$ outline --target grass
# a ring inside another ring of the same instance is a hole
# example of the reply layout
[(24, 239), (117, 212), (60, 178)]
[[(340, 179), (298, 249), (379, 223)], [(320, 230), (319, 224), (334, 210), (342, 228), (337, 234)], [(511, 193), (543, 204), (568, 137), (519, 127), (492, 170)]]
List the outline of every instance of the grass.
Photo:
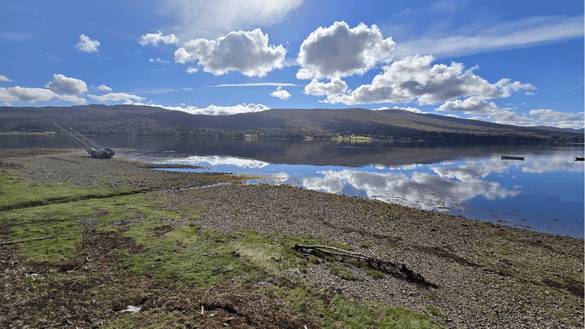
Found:
[(288, 306), (300, 313), (306, 316), (319, 319), (318, 324), (326, 328), (443, 328), (440, 324), (419, 313), (400, 307), (393, 307), (371, 303), (361, 303), (356, 301), (352, 301), (329, 290), (324, 290), (320, 292), (315, 292), (312, 288), (297, 287), (287, 291), (276, 288), (279, 295), (284, 296)]
[(513, 252), (510, 248), (506, 247), (503, 247), (501, 251), (501, 254), (505, 255), (509, 255), (513, 253)]
[(61, 183), (37, 185), (33, 185), (16, 177), (14, 170), (0, 169), (0, 195), (3, 195), (0, 199), (0, 210), (16, 209), (25, 207), (31, 205), (43, 205), (55, 203), (69, 202), (86, 198), (100, 198), (121, 195), (140, 191), (137, 189), (128, 187), (119, 189), (104, 188), (96, 187), (79, 187), (69, 184)]
[[(57, 238), (18, 244), (21, 252), (32, 261), (48, 262), (62, 264), (79, 254), (80, 247), (86, 234), (110, 236), (121, 234), (141, 247), (132, 252), (123, 248), (110, 251), (117, 263), (111, 265), (133, 276), (151, 278), (158, 281), (171, 280), (180, 284), (201, 287), (219, 286), (235, 278), (237, 282), (248, 284), (269, 277), (281, 276), (286, 273), (303, 271), (312, 264), (327, 262), (331, 272), (346, 279), (355, 280), (362, 278), (352, 274), (348, 267), (363, 269), (374, 278), (383, 277), (383, 273), (369, 268), (366, 264), (355, 261), (339, 264), (330, 256), (314, 255), (306, 257), (290, 248), (295, 244), (321, 244), (351, 250), (349, 246), (310, 235), (296, 237), (242, 230), (233, 235), (204, 229), (193, 223), (207, 212), (204, 207), (174, 209), (165, 203), (164, 192), (156, 192), (125, 195), (120, 194), (137, 190), (130, 189), (85, 188), (64, 184), (39, 185), (33, 186), (16, 178), (16, 172), (2, 169), (0, 173), (0, 204), (6, 207), (0, 214), (0, 226), (9, 227), (8, 240), (12, 241), (64, 235)], [(273, 287), (288, 307), (310, 317), (326, 328), (350, 327), (355, 328), (383, 327), (388, 328), (442, 328), (438, 323), (419, 313), (398, 307), (378, 306), (351, 301), (330, 291), (317, 291), (300, 280), (290, 277), (296, 284), (287, 288)], [(147, 322), (138, 322), (150, 328), (172, 327), (181, 314), (169, 312), (126, 314), (106, 326), (112, 328), (135, 328), (138, 320), (149, 318)], [(30, 277), (28, 286), (39, 294), (48, 289), (45, 283), (36, 282)], [(87, 280), (87, 274), (76, 271), (67, 276), (67, 281)], [(91, 297), (100, 300), (118, 298), (116, 294), (97, 295)], [(55, 280), (64, 277), (63, 273), (46, 274)], [(27, 202), (35, 206), (8, 209)], [(178, 226), (171, 225), (178, 220), (193, 224)], [(89, 227), (84, 221), (92, 222)]]
[(359, 280), (363, 279), (362, 277), (355, 275), (351, 272), (345, 269), (341, 266), (335, 263), (330, 263), (329, 265), (328, 263), (330, 273), (339, 277), (346, 280)]
[(432, 306), (424, 306), (424, 310), (425, 308), (429, 313), (439, 317), (446, 318), (447, 316), (448, 315), (444, 314), (440, 308)]

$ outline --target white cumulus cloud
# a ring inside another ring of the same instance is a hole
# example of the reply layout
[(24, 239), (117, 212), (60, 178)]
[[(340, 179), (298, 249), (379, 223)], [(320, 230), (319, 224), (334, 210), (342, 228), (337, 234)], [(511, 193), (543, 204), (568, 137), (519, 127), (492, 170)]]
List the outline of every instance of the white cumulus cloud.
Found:
[(71, 102), (77, 104), (83, 104), (87, 101), (74, 95), (60, 95), (48, 89), (40, 88), (27, 88), (16, 86), (15, 87), (5, 88), (0, 88), (0, 102), (7, 106), (10, 106), (12, 102), (24, 102), (28, 103), (45, 102), (54, 99)]
[[(130, 103), (134, 101), (140, 101), (144, 99), (144, 98), (134, 95), (126, 93), (110, 93), (103, 95), (99, 96), (93, 95), (89, 95), (87, 96), (97, 101), (102, 103), (109, 102), (118, 102), (123, 101), (127, 103)], [(147, 104), (142, 104), (145, 105)]]
[(221, 106), (211, 105), (205, 108), (201, 108), (194, 106), (177, 106), (173, 107), (158, 105), (149, 104), (133, 103), (136, 105), (142, 105), (157, 106), (168, 110), (172, 110), (185, 112), (190, 114), (199, 115), (231, 115), (241, 113), (248, 113), (259, 112), (263, 111), (270, 110), (270, 108), (262, 104), (245, 103), (233, 106)]
[(321, 96), (331, 96), (343, 94), (348, 88), (347, 84), (342, 80), (338, 77), (334, 77), (327, 83), (320, 82), (314, 78), (305, 88), (305, 93), (310, 95)]
[(403, 110), (415, 113), (422, 113), (422, 111), (420, 109), (411, 107), (395, 107), (391, 108), (387, 107), (382, 107), (377, 109), (373, 109), (374, 111), (385, 110), (389, 110), (396, 109)]
[(187, 40), (201, 37), (210, 38), (216, 38), (229, 32), (256, 27), (270, 26), (281, 22), (286, 18), (287, 14), (301, 5), (304, 0), (256, 0), (252, 1), (230, 0), (164, 0), (159, 2), (161, 9), (159, 13), (170, 16), (179, 23), (173, 28), (180, 33), (181, 40)]
[(464, 64), (452, 62), (450, 66), (443, 64), (431, 65), (435, 57), (430, 56), (409, 56), (384, 67), (384, 72), (375, 76), (371, 84), (362, 85), (351, 92), (341, 95), (328, 97), (327, 103), (342, 103), (347, 105), (377, 103), (408, 103), (416, 100), (419, 105), (430, 105), (448, 101), (463, 97), (480, 96), (486, 99), (509, 97), (511, 92), (523, 89), (535, 89), (533, 85), (516, 82), (512, 82), (508, 79), (503, 79), (493, 84), (478, 76), (473, 73), (474, 68), (464, 71)]
[(71, 78), (65, 76), (61, 74), (55, 74), (53, 81), (46, 84), (45, 87), (55, 92), (60, 92), (72, 95), (77, 95), (87, 91), (87, 86), (85, 82), (79, 79)]
[(362, 74), (366, 72), (377, 64), (383, 62), (389, 62), (391, 58), (391, 52), (395, 45), (391, 37), (384, 39), (379, 29), (375, 24), (369, 27), (362, 23), (351, 29), (346, 22), (336, 22), (331, 26), (326, 28), (320, 27), (309, 35), (301, 46), (297, 61), (302, 66), (297, 75), (298, 79), (317, 79), (349, 76), (355, 74)]
[(98, 48), (100, 44), (98, 40), (91, 40), (90, 38), (83, 34), (81, 34), (79, 38), (80, 39), (79, 43), (76, 44), (76, 48), (77, 48), (81, 51), (90, 53), (93, 52), (98, 52)]
[(177, 37), (173, 34), (165, 35), (163, 35), (161, 31), (156, 32), (158, 33), (149, 33), (142, 35), (141, 39), (139, 43), (144, 46), (145, 46), (149, 44), (156, 46), (160, 43), (169, 44), (177, 44), (179, 41)]
[(198, 71), (198, 69), (193, 67), (188, 67), (186, 70), (186, 72), (191, 74), (199, 72)]
[(556, 111), (549, 109), (539, 109), (537, 110), (531, 110), (529, 113), (530, 115), (538, 117), (537, 122), (539, 125), (556, 126), (554, 127), (567, 128), (580, 129), (584, 128), (584, 112), (579, 112), (573, 113)]
[(10, 82), (12, 81), (5, 76), (4, 75), (0, 75), (0, 82)]
[(210, 40), (201, 38), (189, 41), (175, 52), (175, 62), (183, 64), (198, 61), (198, 64), (202, 66), (204, 71), (217, 75), (221, 75), (232, 71), (238, 71), (247, 76), (263, 77), (272, 70), (283, 67), (284, 58), (287, 51), (282, 45), (276, 47), (268, 44), (268, 35), (263, 33), (259, 28), (252, 31), (243, 31), (231, 32), (226, 35), (215, 40)]
[(583, 112), (564, 112), (547, 109), (532, 110), (527, 114), (519, 114), (511, 108), (500, 108), (493, 102), (489, 102), (480, 96), (475, 96), (460, 100), (455, 100), (446, 102), (436, 109), (437, 111), (448, 112), (461, 112), (471, 115), (476, 115), (470, 119), (489, 121), (501, 124), (510, 124), (524, 126), (549, 126), (554, 127), (580, 129), (584, 127), (584, 116)]
[(279, 98), (283, 100), (286, 100), (291, 97), (291, 95), (288, 91), (284, 90), (283, 91), (281, 86), (278, 86), (276, 90), (274, 92), (270, 93), (270, 96)]
[(103, 84), (97, 87), (97, 89), (101, 91), (108, 92), (112, 91), (113, 90), (109, 87)]

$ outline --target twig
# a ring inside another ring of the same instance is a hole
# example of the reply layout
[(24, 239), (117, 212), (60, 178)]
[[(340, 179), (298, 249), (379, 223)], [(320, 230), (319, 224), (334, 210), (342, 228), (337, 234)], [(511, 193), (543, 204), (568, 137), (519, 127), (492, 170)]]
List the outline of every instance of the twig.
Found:
[(205, 307), (201, 306), (201, 315), (204, 315), (204, 308)]
[(32, 239), (15, 241), (5, 242), (0, 243), (0, 246), (4, 245), (8, 245), (22, 243), (33, 241), (37, 241), (49, 239), (53, 239), (61, 237), (65, 237), (74, 236), (72, 235), (62, 235), (58, 236), (57, 235), (53, 236), (40, 238), (36, 238)]
[(56, 281), (59, 281), (63, 279), (73, 272), (77, 269), (82, 265), (88, 262), (88, 261), (87, 257), (86, 260), (82, 263), (78, 265), (72, 270), (67, 273), (66, 274), (66, 275), (62, 277), (58, 280)]
[(214, 287), (215, 286), (211, 286), (207, 291), (208, 292), (210, 292)]
[(275, 293), (277, 292), (274, 292), (275, 295), (283, 304), (284, 305), (286, 306), (285, 302)]

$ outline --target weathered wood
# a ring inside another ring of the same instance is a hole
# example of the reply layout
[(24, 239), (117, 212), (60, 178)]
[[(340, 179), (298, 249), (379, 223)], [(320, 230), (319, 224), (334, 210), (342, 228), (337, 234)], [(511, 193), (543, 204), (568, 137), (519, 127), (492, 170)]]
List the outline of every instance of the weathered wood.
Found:
[(40, 238), (36, 238), (32, 239), (15, 241), (5, 242), (0, 243), (0, 246), (4, 245), (8, 245), (22, 243), (33, 241), (38, 241), (50, 239), (53, 239), (61, 237), (65, 237), (74, 236), (72, 235), (61, 235), (57, 236), (52, 236)]
[(376, 257), (369, 256), (358, 253), (347, 251), (336, 247), (315, 245), (303, 245), (295, 244), (292, 248), (297, 251), (302, 250), (314, 250), (332, 256), (351, 257), (367, 261), (369, 266), (385, 273), (397, 276), (408, 281), (417, 283), (436, 288), (439, 287), (435, 284), (427, 281), (422, 275), (411, 270), (405, 264), (395, 263), (389, 261), (385, 261)]

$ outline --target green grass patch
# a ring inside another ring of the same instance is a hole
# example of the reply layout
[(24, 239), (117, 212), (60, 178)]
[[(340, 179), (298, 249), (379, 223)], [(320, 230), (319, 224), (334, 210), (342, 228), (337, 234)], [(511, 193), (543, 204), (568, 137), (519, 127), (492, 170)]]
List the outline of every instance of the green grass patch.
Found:
[(285, 270), (299, 270), (307, 266), (306, 261), (298, 257), (297, 253), (289, 247), (281, 245), (266, 234), (243, 230), (239, 232), (240, 237), (219, 233), (209, 229), (203, 233), (198, 225), (181, 226), (161, 236), (148, 235), (155, 223), (149, 222), (132, 225), (124, 235), (132, 238), (143, 246), (140, 253), (122, 261), (129, 267), (128, 271), (133, 274), (150, 276), (156, 279), (163, 280), (174, 277), (179, 279), (182, 284), (190, 284), (198, 286), (218, 285), (232, 278), (241, 277), (247, 282), (257, 280), (269, 274), (277, 274)]
[(380, 279), (384, 277), (384, 273), (376, 270), (371, 269), (367, 271), (369, 275), (373, 277), (373, 278)]
[(440, 324), (424, 315), (401, 307), (390, 307), (386, 305), (379, 305), (372, 303), (361, 303), (356, 301), (352, 301), (329, 290), (321, 291), (318, 296), (300, 287), (295, 287), (297, 288), (286, 291), (280, 289), (278, 295), (284, 295), (284, 299), (289, 307), (302, 314), (314, 318), (318, 318), (319, 325), (325, 328), (401, 328), (407, 329), (414, 328), (443, 328)]
[(501, 251), (501, 254), (505, 255), (509, 255), (513, 253), (513, 252), (510, 248), (506, 247), (503, 247)]
[(0, 177), (0, 210), (16, 209), (30, 206), (47, 205), (47, 204), (69, 202), (89, 198), (100, 198), (119, 195), (139, 191), (138, 189), (127, 187), (119, 189), (93, 187), (79, 187), (74, 185), (62, 183), (33, 185), (29, 182), (16, 178), (15, 171), (9, 170), (0, 170)]
[(335, 263), (331, 263), (330, 265), (329, 263), (329, 269), (330, 273), (339, 277), (343, 279), (350, 280), (358, 280), (363, 279), (362, 277), (355, 275), (341, 266)]
[(432, 306), (424, 306), (424, 310), (425, 309), (430, 313), (434, 315), (439, 317), (446, 318), (447, 316), (448, 315), (444, 314), (440, 308)]

